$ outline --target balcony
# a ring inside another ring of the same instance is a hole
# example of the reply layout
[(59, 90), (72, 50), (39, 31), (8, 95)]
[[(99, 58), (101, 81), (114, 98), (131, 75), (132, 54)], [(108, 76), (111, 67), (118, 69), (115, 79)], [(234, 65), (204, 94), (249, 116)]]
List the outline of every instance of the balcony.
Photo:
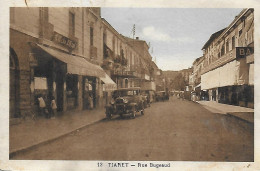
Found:
[(141, 75), (141, 79), (148, 81), (150, 81), (150, 76), (144, 73), (142, 74)]
[(133, 78), (140, 78), (140, 74), (139, 74), (134, 71), (115, 71), (111, 74), (118, 77)]
[(236, 50), (234, 47), (234, 49), (221, 56), (216, 60), (211, 63), (204, 68), (202, 69), (201, 74), (205, 73), (209, 71), (217, 68), (235, 59), (236, 59)]
[(123, 56), (121, 56), (117, 55), (114, 59), (114, 63), (119, 64), (117, 65), (127, 66), (127, 59)]

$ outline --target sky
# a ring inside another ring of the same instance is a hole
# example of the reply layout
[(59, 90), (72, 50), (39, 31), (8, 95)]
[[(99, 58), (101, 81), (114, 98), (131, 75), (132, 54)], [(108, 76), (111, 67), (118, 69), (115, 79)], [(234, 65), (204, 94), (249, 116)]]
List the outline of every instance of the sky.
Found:
[(135, 37), (139, 37), (139, 39), (144, 40), (148, 43), (150, 42), (150, 48), (149, 50), (158, 67), (163, 70), (172, 70), (177, 71), (191, 67), (194, 60), (203, 55), (202, 48), (212, 34), (226, 27), (234, 20), (235, 16), (239, 14), (242, 9), (238, 8), (101, 8), (101, 16), (104, 18), (121, 34), (128, 37), (133, 37), (133, 33), (132, 30), (135, 23)]

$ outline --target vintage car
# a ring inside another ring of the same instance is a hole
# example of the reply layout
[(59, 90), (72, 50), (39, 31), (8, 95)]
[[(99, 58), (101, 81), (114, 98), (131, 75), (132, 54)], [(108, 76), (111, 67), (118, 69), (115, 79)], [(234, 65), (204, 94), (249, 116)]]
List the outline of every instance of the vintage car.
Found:
[(111, 119), (113, 115), (120, 115), (121, 117), (126, 114), (130, 114), (132, 118), (135, 118), (137, 112), (140, 112), (142, 116), (144, 113), (145, 104), (144, 97), (141, 95), (139, 87), (135, 87), (133, 88), (123, 88), (116, 90), (112, 93), (112, 99), (109, 105), (106, 106), (106, 117), (109, 119)]
[(169, 100), (169, 94), (165, 91), (157, 91), (155, 95), (156, 102), (157, 101), (162, 101)]
[(141, 94), (146, 97), (146, 107), (150, 106), (150, 105), (154, 100), (154, 90), (141, 90)]

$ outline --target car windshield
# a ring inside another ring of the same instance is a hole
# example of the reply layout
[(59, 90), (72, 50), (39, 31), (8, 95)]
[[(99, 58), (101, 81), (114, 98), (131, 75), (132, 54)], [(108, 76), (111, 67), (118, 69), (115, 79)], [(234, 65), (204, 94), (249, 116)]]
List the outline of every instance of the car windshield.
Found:
[(164, 95), (166, 93), (164, 92), (157, 92), (158, 95)]
[(139, 93), (135, 90), (128, 90), (124, 91), (115, 91), (114, 93), (114, 97), (118, 97), (121, 96), (119, 97), (124, 96), (131, 96), (136, 95)]

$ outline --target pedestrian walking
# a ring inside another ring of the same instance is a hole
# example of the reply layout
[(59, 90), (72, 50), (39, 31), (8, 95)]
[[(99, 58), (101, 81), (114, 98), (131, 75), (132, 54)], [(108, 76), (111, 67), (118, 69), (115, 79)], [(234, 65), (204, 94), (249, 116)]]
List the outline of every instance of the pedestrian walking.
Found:
[(90, 94), (89, 97), (89, 109), (92, 110), (93, 108), (93, 101), (92, 94)]
[(57, 114), (57, 107), (54, 96), (52, 96), (51, 105), (52, 118), (55, 118)]
[(38, 99), (39, 103), (40, 115), (42, 116), (46, 116), (44, 117), (48, 118), (49, 113), (46, 107), (46, 104), (44, 100), (43, 95), (40, 95)]

